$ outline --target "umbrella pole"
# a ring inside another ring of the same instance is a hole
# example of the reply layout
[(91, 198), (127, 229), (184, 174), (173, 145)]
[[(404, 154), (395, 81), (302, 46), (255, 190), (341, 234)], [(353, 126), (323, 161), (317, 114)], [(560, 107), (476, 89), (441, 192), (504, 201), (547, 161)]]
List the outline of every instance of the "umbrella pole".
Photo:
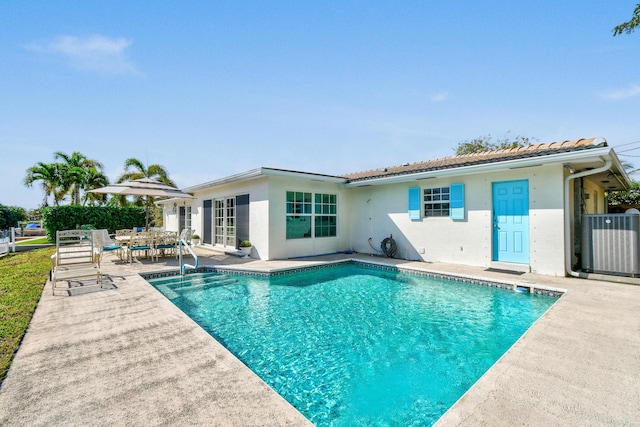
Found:
[(149, 220), (149, 196), (147, 196), (145, 197), (146, 203), (145, 202), (146, 208), (146, 213), (145, 218), (146, 216), (145, 227), (145, 231), (149, 231), (149, 226), (148, 228)]

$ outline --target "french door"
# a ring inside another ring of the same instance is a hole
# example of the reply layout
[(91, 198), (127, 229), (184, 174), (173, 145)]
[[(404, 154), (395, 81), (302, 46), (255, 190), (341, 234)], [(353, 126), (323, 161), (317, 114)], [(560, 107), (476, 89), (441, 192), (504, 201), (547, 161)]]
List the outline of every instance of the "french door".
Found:
[(216, 199), (214, 202), (214, 209), (215, 213), (214, 218), (214, 244), (218, 246), (229, 247), (236, 247), (236, 214), (235, 197), (227, 197), (229, 198)]

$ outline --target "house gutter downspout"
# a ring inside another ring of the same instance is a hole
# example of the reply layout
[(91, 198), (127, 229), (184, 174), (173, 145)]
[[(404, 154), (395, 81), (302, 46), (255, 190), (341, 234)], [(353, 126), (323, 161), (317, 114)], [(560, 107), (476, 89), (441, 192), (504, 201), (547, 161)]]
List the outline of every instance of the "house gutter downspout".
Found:
[(565, 270), (567, 274), (573, 277), (585, 277), (580, 273), (572, 270), (572, 253), (573, 246), (571, 243), (571, 214), (570, 187), (570, 183), (572, 180), (586, 176), (592, 175), (609, 170), (612, 165), (612, 160), (610, 158), (605, 161), (604, 165), (598, 168), (581, 172), (576, 174), (571, 174), (565, 178), (564, 185), (564, 195), (565, 233)]

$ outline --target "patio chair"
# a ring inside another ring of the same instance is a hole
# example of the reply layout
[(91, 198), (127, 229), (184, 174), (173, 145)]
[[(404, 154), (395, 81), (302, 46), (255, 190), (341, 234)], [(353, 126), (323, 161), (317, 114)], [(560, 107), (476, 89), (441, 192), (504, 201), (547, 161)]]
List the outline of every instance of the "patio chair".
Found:
[(100, 267), (101, 260), (104, 252), (110, 252), (115, 251), (119, 258), (122, 259), (123, 246), (117, 242), (118, 241), (113, 240), (106, 229), (102, 229), (98, 230), (94, 230), (94, 237), (96, 241), (96, 245), (98, 250), (98, 258), (97, 256), (98, 267)]
[(157, 261), (160, 255), (170, 254), (178, 256), (177, 250), (178, 242), (178, 235), (176, 232), (164, 231), (158, 231), (155, 235), (154, 249)]
[(116, 230), (116, 239), (119, 237), (124, 237), (122, 236), (130, 237), (132, 233), (132, 229), (118, 229), (120, 230)]
[(52, 284), (52, 294), (55, 294), (56, 285), (58, 280), (65, 280), (96, 277), (96, 283), (102, 287), (102, 276), (97, 259), (97, 253), (93, 230), (58, 230), (56, 233), (56, 250), (55, 254), (51, 256), (52, 264), (51, 278)]
[(144, 251), (147, 256), (151, 255), (153, 259), (154, 238), (154, 234), (151, 232), (144, 232), (140, 232), (132, 233), (129, 243), (128, 247), (128, 252), (129, 262), (132, 263), (134, 252), (140, 252)]

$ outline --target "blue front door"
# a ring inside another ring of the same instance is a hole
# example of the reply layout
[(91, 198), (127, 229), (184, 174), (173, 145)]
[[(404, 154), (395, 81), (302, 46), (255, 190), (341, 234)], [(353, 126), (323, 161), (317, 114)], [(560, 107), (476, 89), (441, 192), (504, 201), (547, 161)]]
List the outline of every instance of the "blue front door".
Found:
[(493, 260), (497, 261), (529, 264), (529, 205), (528, 180), (495, 182), (492, 189), (493, 205)]

